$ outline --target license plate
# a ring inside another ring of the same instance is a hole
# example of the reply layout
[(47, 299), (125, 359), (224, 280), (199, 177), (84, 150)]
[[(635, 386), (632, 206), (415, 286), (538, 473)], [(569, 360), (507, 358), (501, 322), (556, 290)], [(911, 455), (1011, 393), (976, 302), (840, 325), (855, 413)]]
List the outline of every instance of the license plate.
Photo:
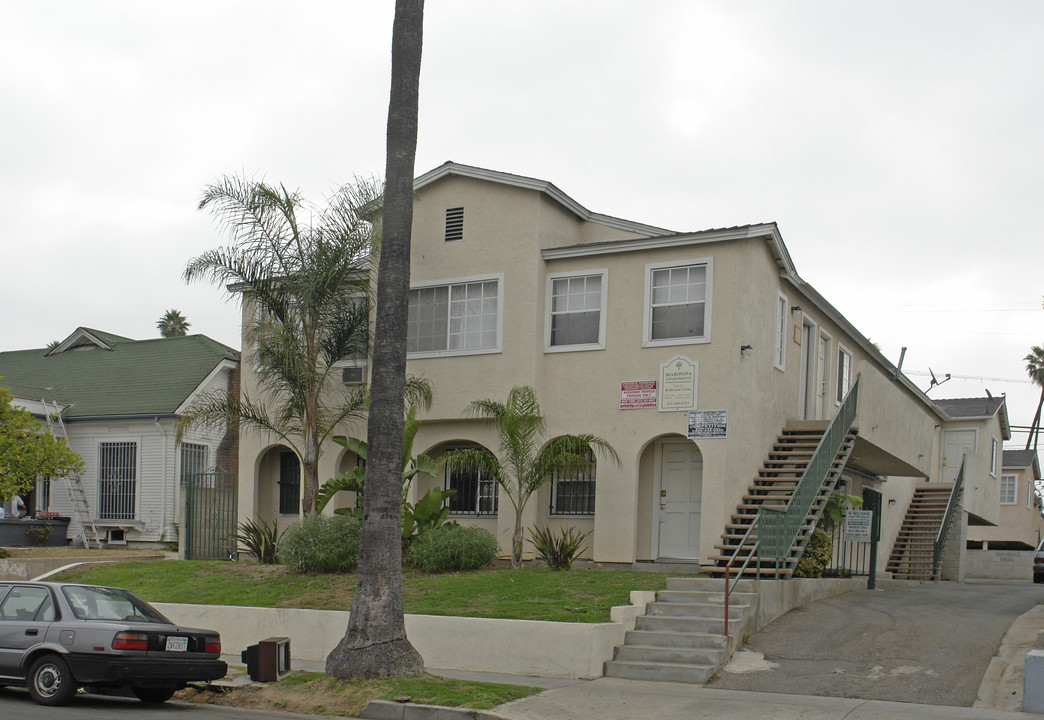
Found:
[(188, 638), (179, 636), (167, 636), (165, 650), (171, 652), (187, 652)]

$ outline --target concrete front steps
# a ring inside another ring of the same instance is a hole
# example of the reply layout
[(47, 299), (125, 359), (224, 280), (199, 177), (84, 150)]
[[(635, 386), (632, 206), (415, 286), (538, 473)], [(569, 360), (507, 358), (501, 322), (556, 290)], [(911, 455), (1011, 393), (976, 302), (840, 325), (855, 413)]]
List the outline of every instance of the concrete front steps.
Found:
[(720, 669), (742, 643), (743, 636), (754, 624), (758, 608), (757, 585), (752, 581), (742, 579), (730, 596), (728, 637), (724, 633), (724, 580), (709, 578), (668, 578), (666, 590), (657, 593), (656, 600), (647, 606), (645, 615), (636, 619), (635, 629), (626, 633), (624, 644), (615, 649), (613, 659), (605, 663), (605, 676), (629, 679), (694, 683), (704, 683)]

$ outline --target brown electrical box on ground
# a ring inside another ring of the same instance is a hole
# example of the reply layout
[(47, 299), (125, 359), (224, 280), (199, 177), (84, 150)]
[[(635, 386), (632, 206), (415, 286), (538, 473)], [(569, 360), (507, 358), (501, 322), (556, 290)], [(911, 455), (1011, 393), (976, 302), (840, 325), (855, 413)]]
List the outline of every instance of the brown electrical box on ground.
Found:
[(272, 637), (261, 641), (258, 645), (249, 646), (241, 653), (241, 660), (246, 664), (248, 674), (252, 680), (262, 682), (274, 682), (289, 674), (291, 669), (290, 648), (290, 639), (286, 637)]

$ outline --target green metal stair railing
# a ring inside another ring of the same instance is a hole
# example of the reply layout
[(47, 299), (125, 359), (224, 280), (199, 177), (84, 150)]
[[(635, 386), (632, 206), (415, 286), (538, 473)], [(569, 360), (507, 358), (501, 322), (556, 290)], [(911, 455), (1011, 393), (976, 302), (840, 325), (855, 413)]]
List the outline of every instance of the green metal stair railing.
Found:
[(936, 578), (949, 531), (963, 485), (966, 462), (966, 456), (963, 460), (953, 485), (945, 512), (933, 548), (933, 557), (932, 574)]
[[(858, 398), (859, 376), (857, 378), (825, 431), (784, 510), (762, 506), (758, 507), (758, 513), (725, 566), (726, 588), (726, 608), (729, 596), (753, 558), (757, 557), (757, 569), (760, 577), (761, 557), (773, 558), (778, 569), (780, 560), (785, 560), (798, 537), (825, 479), (855, 420)], [(731, 583), (729, 579), (732, 568), (752, 535), (755, 539)]]

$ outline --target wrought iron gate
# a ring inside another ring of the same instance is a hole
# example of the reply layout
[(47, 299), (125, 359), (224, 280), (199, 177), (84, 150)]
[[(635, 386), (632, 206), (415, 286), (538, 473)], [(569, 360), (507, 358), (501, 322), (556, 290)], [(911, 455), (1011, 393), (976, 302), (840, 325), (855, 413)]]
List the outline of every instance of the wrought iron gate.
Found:
[(844, 539), (843, 522), (834, 524), (829, 532), (833, 543), (833, 559), (824, 572), (825, 576), (841, 577), (866, 576), (870, 574), (871, 545), (880, 539), (881, 492), (870, 488), (864, 488), (862, 493), (863, 503), (859, 509), (873, 511), (872, 542), (851, 542)]
[(189, 476), (184, 489), (186, 495), (185, 540), (186, 559), (235, 560), (237, 523), (237, 473), (196, 473)]

